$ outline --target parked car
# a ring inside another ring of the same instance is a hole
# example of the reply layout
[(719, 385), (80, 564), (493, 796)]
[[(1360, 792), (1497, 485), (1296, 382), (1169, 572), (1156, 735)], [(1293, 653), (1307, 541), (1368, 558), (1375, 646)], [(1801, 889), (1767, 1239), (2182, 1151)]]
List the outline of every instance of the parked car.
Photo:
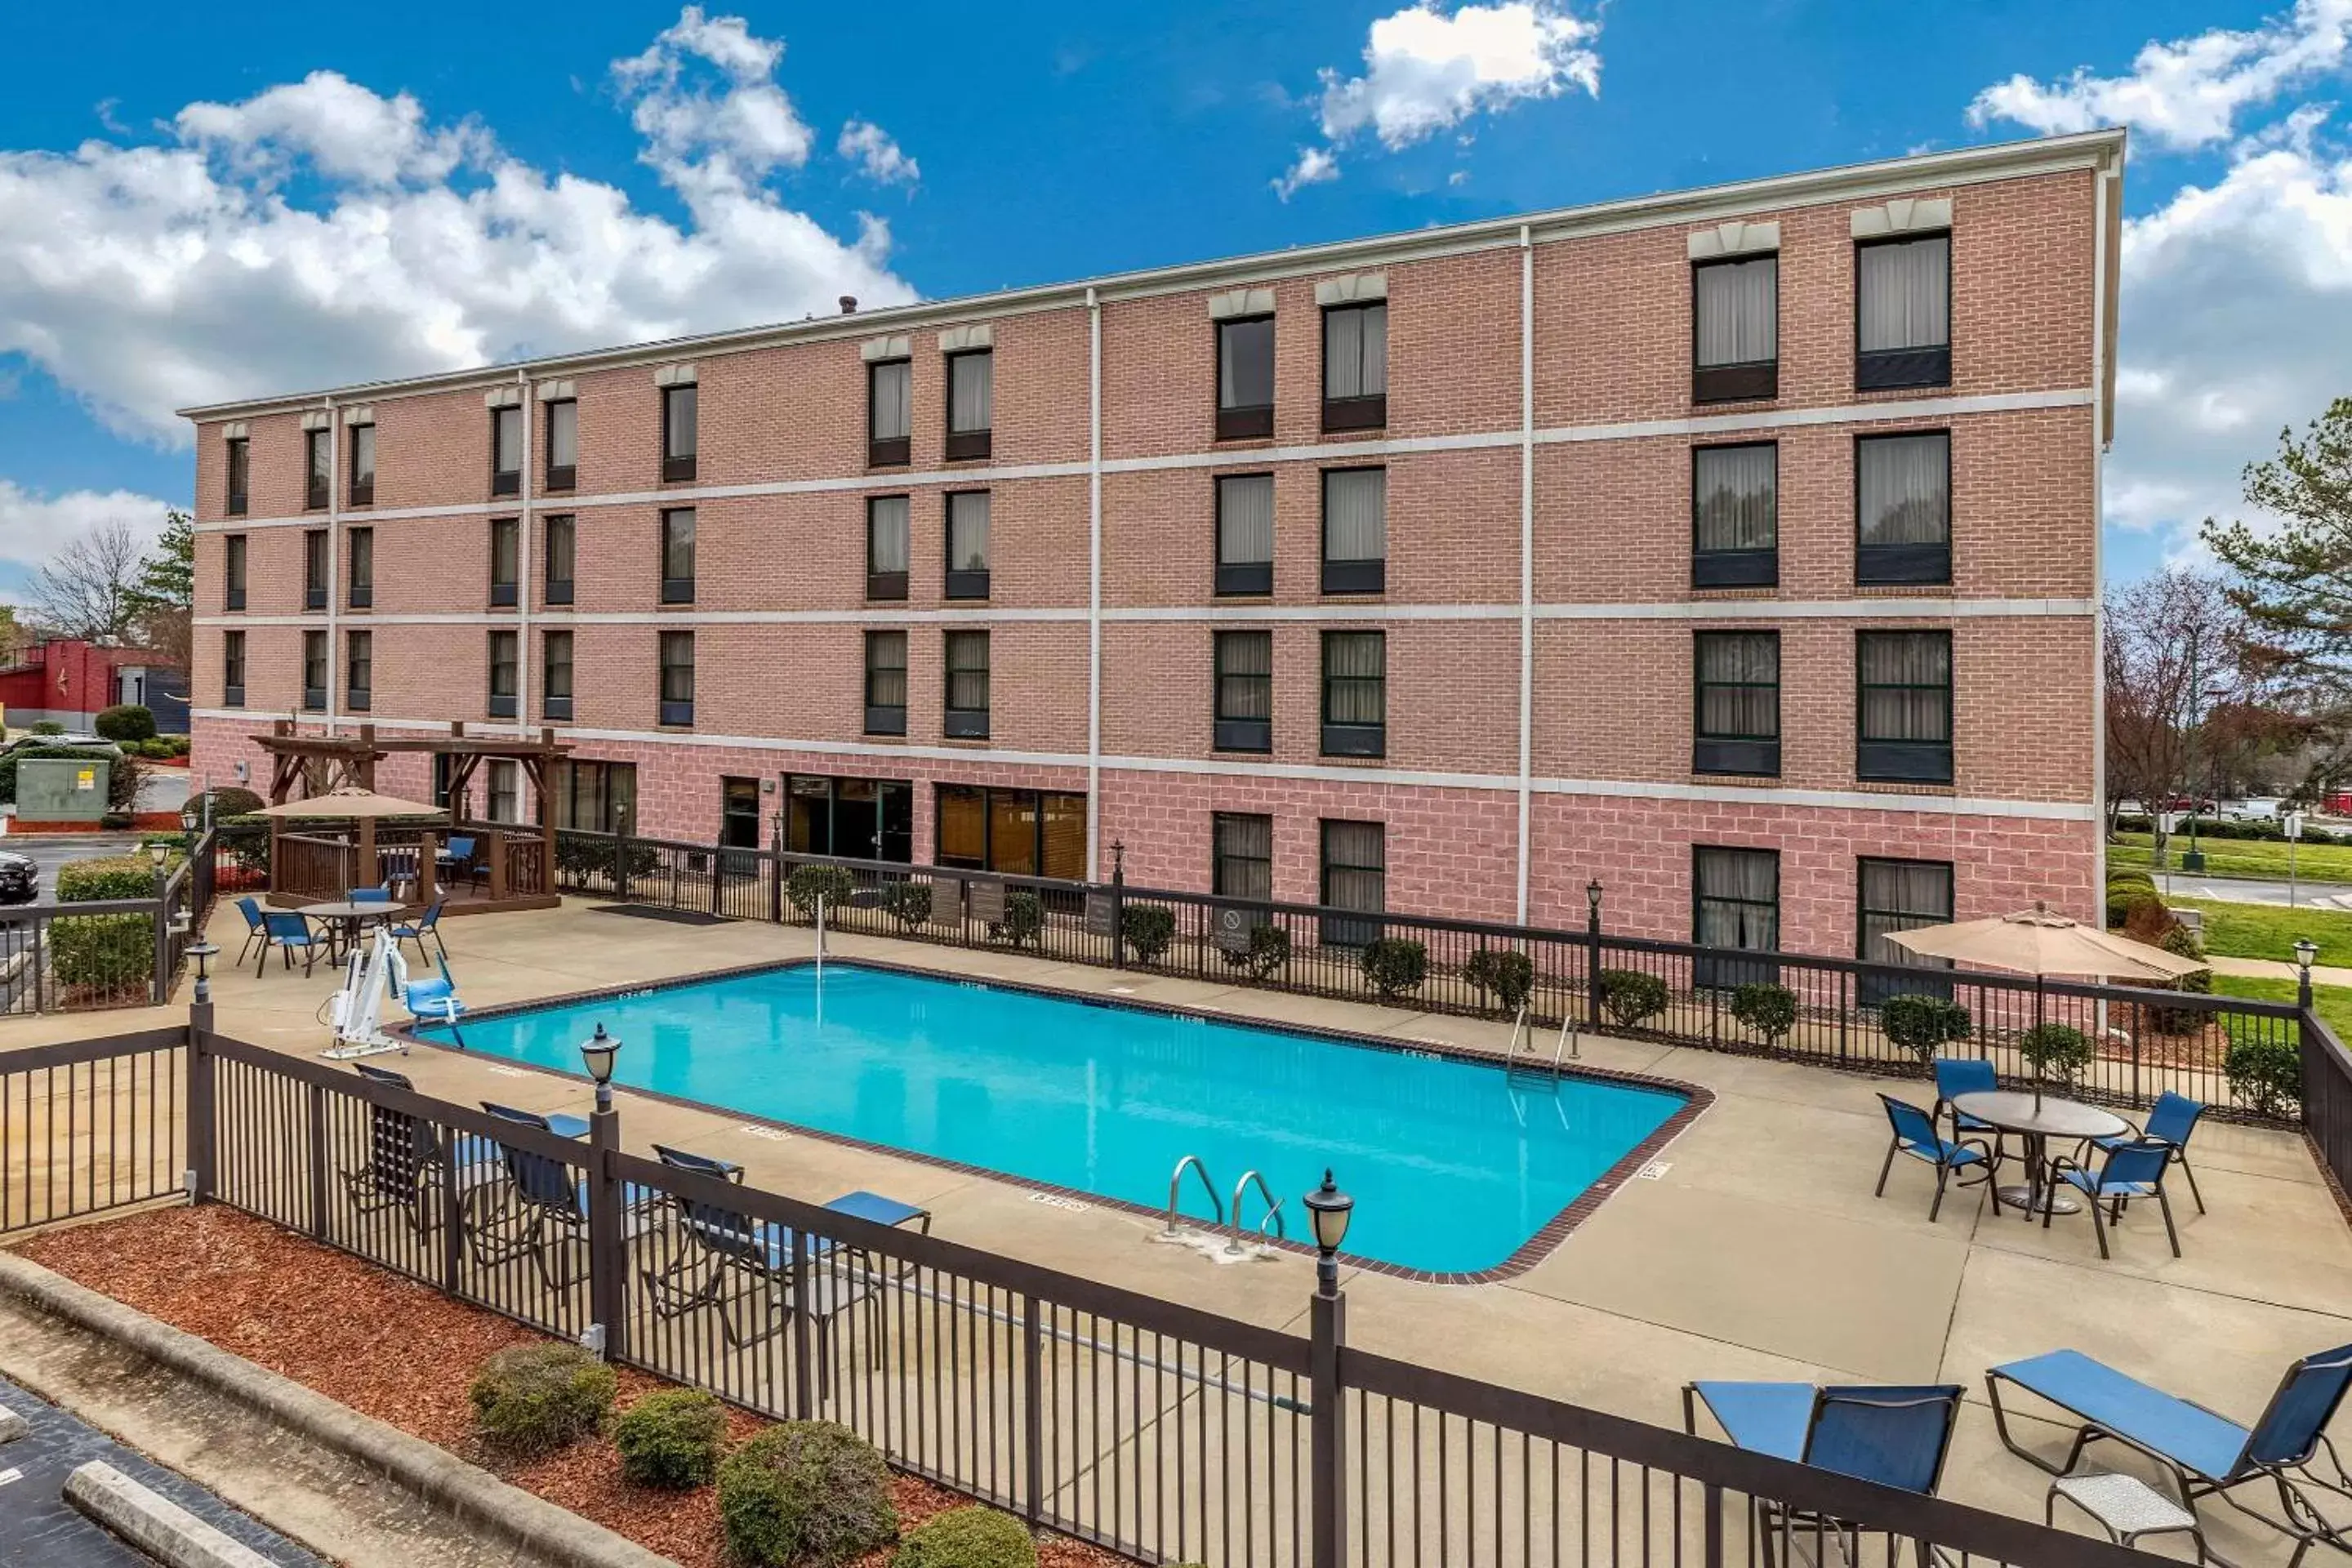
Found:
[(13, 852), (0, 851), (0, 904), (18, 904), (30, 902), (37, 899), (39, 892), (39, 875), (37, 863), (29, 857)]
[(10, 738), (0, 749), (0, 755), (12, 754), (21, 750), (36, 747), (62, 746), (101, 751), (118, 756), (121, 754), (121, 748), (115, 742), (92, 734), (79, 732), (54, 735), (26, 732)]
[(2284, 804), (2281, 797), (2250, 797), (2241, 800), (2222, 803), (2219, 815), (2227, 819), (2273, 821), (2279, 820)]

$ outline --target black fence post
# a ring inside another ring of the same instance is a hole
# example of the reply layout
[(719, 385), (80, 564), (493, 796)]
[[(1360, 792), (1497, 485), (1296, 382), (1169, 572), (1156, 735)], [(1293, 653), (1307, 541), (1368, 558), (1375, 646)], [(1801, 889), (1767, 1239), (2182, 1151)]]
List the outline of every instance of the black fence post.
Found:
[(782, 925), (783, 919), (782, 904), (786, 870), (784, 858), (785, 847), (785, 816), (780, 811), (773, 814), (771, 868), (767, 918), (771, 923)]
[(590, 1115), (589, 1272), (591, 1321), (602, 1330), (601, 1352), (609, 1361), (625, 1351), (625, 1314), (622, 1308), (625, 1257), (620, 1205), (622, 1187), (613, 1166), (619, 1142), (618, 1113), (607, 1101)]
[(625, 816), (614, 833), (613, 876), (614, 899), (615, 902), (625, 902), (628, 896), (628, 839)]
[(1110, 882), (1111, 914), (1111, 963), (1115, 969), (1124, 967), (1124, 900), (1123, 839), (1113, 844), (1114, 867)]
[(793, 1337), (793, 1407), (795, 1418), (803, 1422), (814, 1418), (815, 1371), (812, 1364), (811, 1314), (798, 1306), (812, 1300), (812, 1253), (809, 1234), (797, 1226), (793, 1230), (792, 1280), (795, 1309), (791, 1314)]
[(1601, 1023), (1601, 982), (1602, 962), (1601, 922), (1601, 886), (1596, 879), (1588, 884), (1587, 965), (1587, 1026), (1597, 1032)]
[(439, 1130), (439, 1181), (442, 1209), (439, 1234), (442, 1289), (453, 1299), (461, 1297), (463, 1253), (467, 1239), (465, 1232), (474, 1215), (463, 1197), (457, 1157), (458, 1136), (456, 1128), (445, 1126)]
[(1044, 1439), (1043, 1384), (1044, 1338), (1039, 1298), (1031, 1293), (1024, 1298), (1023, 1337), (1024, 1415), (1024, 1516), (1034, 1529), (1041, 1523), (1044, 1511)]
[(200, 1204), (212, 1200), (216, 1192), (216, 1060), (209, 1050), (214, 1023), (214, 1005), (208, 999), (192, 1004), (185, 1052), (187, 1184), (191, 1204)]
[(170, 883), (165, 872), (160, 866), (155, 868), (152, 883), (154, 902), (152, 919), (152, 970), (151, 977), (151, 994), (152, 1003), (160, 1005), (168, 999), (169, 978), (167, 972), (170, 955)]
[(329, 1131), (327, 1125), (326, 1091), (322, 1085), (311, 1084), (308, 1089), (309, 1139), (308, 1198), (310, 1212), (309, 1234), (315, 1242), (327, 1243), (329, 1234), (327, 1188)]
[(1345, 1343), (1345, 1297), (1335, 1289), (1312, 1298), (1310, 1356), (1310, 1454), (1309, 1482), (1311, 1529), (1310, 1568), (1341, 1568), (1347, 1560), (1346, 1427), (1342, 1406), (1340, 1355)]

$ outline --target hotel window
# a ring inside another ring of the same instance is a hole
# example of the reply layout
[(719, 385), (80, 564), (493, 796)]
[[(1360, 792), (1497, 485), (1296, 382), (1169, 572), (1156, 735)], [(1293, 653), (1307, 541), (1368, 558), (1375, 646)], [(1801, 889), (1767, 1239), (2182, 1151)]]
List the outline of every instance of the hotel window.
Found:
[(302, 707), (307, 710), (323, 710), (327, 706), (330, 662), (328, 635), (325, 631), (307, 631), (303, 634), (302, 655)]
[(1696, 447), (1693, 452), (1693, 586), (1697, 589), (1777, 585), (1777, 443)]
[(1775, 777), (1780, 773), (1779, 634), (1771, 631), (1701, 632), (1695, 635), (1695, 728), (1693, 772)]
[(662, 481), (692, 481), (697, 476), (698, 442), (698, 388), (694, 383), (662, 388)]
[[(1327, 819), (1320, 823), (1320, 863), (1319, 902), (1328, 908), (1377, 917), (1385, 910), (1385, 833), (1384, 823)], [(1321, 921), (1320, 941), (1324, 945), (1360, 947), (1379, 938), (1382, 929), (1381, 920), (1326, 915)]]
[(1213, 815), (1213, 894), (1218, 897), (1262, 902), (1272, 901), (1272, 817), (1266, 815), (1216, 813)]
[(519, 603), (520, 540), (520, 520), (511, 518), (492, 520), (489, 526), (489, 604), (494, 607), (513, 607)]
[(1268, 437), (1273, 434), (1275, 391), (1275, 320), (1271, 315), (1217, 322), (1218, 394), (1214, 436), (1220, 440)]
[(1857, 633), (1858, 721), (1857, 777), (1866, 781), (1945, 785), (1953, 783), (1951, 634), (1947, 630)]
[(1385, 586), (1385, 468), (1327, 470), (1322, 474), (1323, 498), (1321, 592), (1327, 595), (1380, 593)]
[(1950, 236), (1939, 235), (1866, 243), (1856, 247), (1857, 350), (1856, 387), (1861, 391), (1950, 384)]
[(520, 767), (514, 761), (503, 759), (492, 759), (488, 763), (487, 813), (488, 820), (494, 823), (515, 824), (520, 821)]
[(1694, 312), (1694, 401), (1699, 403), (1773, 398), (1777, 395), (1777, 254), (1702, 263), (1693, 268)]
[(869, 414), (868, 463), (873, 467), (907, 465), (911, 459), (911, 362), (904, 358), (874, 363), (868, 366)]
[(908, 597), (910, 522), (910, 498), (902, 495), (872, 497), (866, 506), (867, 565), (866, 596), (872, 601), (903, 601)]
[(325, 529), (306, 531), (304, 537), (304, 608), (308, 611), (324, 610), (329, 600), (329, 534)]
[(1385, 634), (1378, 631), (1328, 631), (1322, 634), (1322, 704), (1320, 750), (1325, 756), (1379, 757), (1385, 755)]
[(693, 508), (666, 509), (660, 518), (660, 602), (666, 605), (691, 605), (696, 598), (696, 552), (697, 512)]
[[(1779, 853), (1771, 850), (1693, 847), (1694, 942), (1703, 947), (1770, 952), (1779, 950)], [(1769, 962), (1729, 960), (1701, 955), (1694, 960), (1694, 984), (1704, 987), (1733, 988), (1745, 984), (1777, 982), (1778, 965)]]
[(945, 672), (944, 734), (949, 738), (970, 739), (986, 738), (990, 731), (990, 642), (987, 631), (950, 631), (944, 634)]
[(1948, 584), (1951, 580), (1949, 432), (1858, 437), (1855, 445), (1857, 526), (1856, 582), (1861, 584)]
[(370, 423), (348, 426), (349, 449), (348, 504), (354, 506), (371, 505), (373, 500), (376, 463), (376, 427)]
[(1386, 422), (1386, 389), (1387, 309), (1384, 301), (1330, 307), (1323, 311), (1323, 387), (1322, 428), (1328, 432), (1381, 427)]
[[(757, 778), (723, 775), (720, 779), (719, 846), (736, 849), (758, 849), (761, 837), (761, 784)], [(749, 877), (756, 875), (756, 864), (738, 857), (729, 857), (725, 869), (729, 875)]]
[(908, 864), (912, 856), (913, 784), (908, 781), (820, 775), (786, 774), (783, 782), (784, 813), (783, 847), (790, 853), (824, 855)]
[(573, 685), (574, 634), (568, 630), (551, 630), (542, 633), (542, 674), (541, 687), (543, 719), (568, 721), (573, 718)]
[(437, 810), (447, 811), (450, 806), (454, 758), (451, 753), (436, 752), (432, 755), (432, 769), (430, 789), (430, 800)]
[[(1950, 922), (1954, 917), (1954, 870), (1951, 862), (1864, 858), (1858, 860), (1858, 958), (1866, 963), (1934, 970), (1949, 970), (1950, 961), (1918, 956), (1887, 940), (1892, 933)], [(1874, 1007), (1892, 995), (1910, 993), (1950, 996), (1948, 982), (1866, 973), (1857, 977), (1860, 1005)]]
[(488, 687), (488, 714), (493, 718), (515, 718), (518, 710), (519, 661), (519, 634), (512, 630), (492, 630), (487, 637)]
[(545, 488), (551, 491), (573, 489), (576, 480), (578, 416), (577, 401), (564, 398), (543, 405), (546, 425)]
[(346, 709), (355, 712), (368, 711), (372, 705), (372, 633), (365, 631), (352, 631), (346, 634)]
[(992, 448), (992, 350), (982, 349), (947, 355), (948, 410), (945, 458), (950, 460), (990, 458)]
[(232, 437), (226, 441), (226, 486), (225, 512), (231, 517), (247, 515), (248, 504), (250, 458), (249, 439), (244, 437)]
[(557, 828), (611, 834), (625, 831), (635, 821), (635, 768), (634, 763), (570, 760), (552, 763), (549, 776)]
[(946, 496), (946, 565), (944, 596), (950, 599), (984, 599), (990, 595), (990, 547), (991, 496), (988, 490), (952, 492)]
[(1273, 589), (1274, 558), (1274, 478), (1271, 474), (1220, 475), (1215, 481), (1216, 557), (1213, 592), (1219, 595), (1269, 595)]
[(329, 507), (331, 479), (331, 431), (327, 428), (305, 431), (306, 461), (305, 510), (320, 510)]
[(223, 705), (228, 707), (245, 706), (246, 632), (231, 629), (223, 635)]
[(1213, 632), (1214, 704), (1213, 745), (1218, 751), (1261, 752), (1271, 752), (1272, 633), (1266, 630)]
[(1073, 882), (1087, 876), (1086, 795), (944, 784), (936, 786), (935, 862), (940, 866), (988, 870), (1010, 876), (1041, 876)]
[(523, 411), (519, 405), (491, 409), (491, 494), (495, 496), (519, 495), (524, 458)]
[(347, 603), (351, 608), (371, 608), (373, 604), (373, 531), (372, 527), (359, 527), (348, 530), (345, 542), (348, 556), (347, 584)]
[(548, 605), (568, 605), (573, 603), (576, 541), (576, 522), (572, 514), (553, 514), (543, 520), (543, 603)]
[(695, 651), (693, 633), (685, 631), (661, 631), (658, 643), (659, 723), (664, 726), (690, 726), (694, 721)]
[(231, 534), (225, 537), (224, 574), (224, 609), (230, 611), (241, 611), (247, 607), (248, 568), (248, 541), (245, 534)]
[(903, 735), (906, 731), (908, 635), (903, 630), (869, 631), (865, 634), (865, 701), (864, 733), (878, 735)]

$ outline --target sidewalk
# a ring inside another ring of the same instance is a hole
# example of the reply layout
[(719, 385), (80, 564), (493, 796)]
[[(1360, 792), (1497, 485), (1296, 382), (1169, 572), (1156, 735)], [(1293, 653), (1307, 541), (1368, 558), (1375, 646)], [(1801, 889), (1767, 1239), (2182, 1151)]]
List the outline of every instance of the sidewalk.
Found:
[[(2285, 961), (2213, 955), (2208, 961), (2214, 973), (2294, 981), (2297, 973), (2295, 965)], [(2315, 964), (2310, 971), (2314, 986), (2352, 986), (2352, 968)]]

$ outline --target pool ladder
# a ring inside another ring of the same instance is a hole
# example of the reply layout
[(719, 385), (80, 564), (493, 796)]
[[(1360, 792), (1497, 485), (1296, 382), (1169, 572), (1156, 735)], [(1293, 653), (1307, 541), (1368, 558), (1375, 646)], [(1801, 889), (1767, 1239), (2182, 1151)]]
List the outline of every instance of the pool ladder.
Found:
[(1225, 1252), (1238, 1255), (1244, 1249), (1242, 1208), (1249, 1188), (1255, 1184), (1267, 1209), (1254, 1230), (1262, 1237), (1271, 1226), (1274, 1236), (1286, 1239), (1286, 1226), (1282, 1214), (1283, 1200), (1275, 1195), (1261, 1173), (1255, 1168), (1244, 1173), (1234, 1186), (1229, 1205), (1220, 1198), (1213, 1179), (1199, 1156), (1188, 1153), (1180, 1160), (1171, 1174), (1163, 1237), (1181, 1236), (1180, 1209), (1184, 1175), (1188, 1168), (1197, 1175), (1213, 1206), (1216, 1227), (1229, 1233)]
[(1522, 1072), (1549, 1070), (1556, 1087), (1568, 1061), (1580, 1060), (1580, 1038), (1574, 1029), (1572, 1009), (1564, 1009), (1562, 1023), (1549, 1064), (1536, 1056), (1536, 1040), (1525, 1003), (1521, 1005), (1515, 1019), (1511, 1038), (1507, 1052), (1507, 1075), (1516, 1076)]

